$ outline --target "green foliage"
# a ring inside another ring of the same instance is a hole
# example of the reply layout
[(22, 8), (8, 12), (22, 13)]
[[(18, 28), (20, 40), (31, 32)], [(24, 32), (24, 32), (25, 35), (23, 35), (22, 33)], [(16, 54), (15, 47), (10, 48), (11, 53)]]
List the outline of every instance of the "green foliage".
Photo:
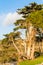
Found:
[(10, 38), (8, 37), (13, 38), (15, 38), (13, 39), (20, 37), (20, 32), (11, 32), (8, 34), (3, 35), (8, 39)]
[(14, 28), (15, 31), (19, 29), (27, 29), (29, 27), (29, 23), (33, 23), (31, 24), (36, 28), (43, 28), (43, 10), (41, 10), (33, 12), (29, 15), (28, 16), (25, 20), (20, 20), (16, 21), (15, 25), (18, 26)]
[[(14, 24), (16, 27), (14, 28), (14, 31), (17, 31), (18, 29), (27, 29), (27, 26), (29, 26), (29, 24), (28, 23), (31, 22), (34, 26), (39, 27), (39, 26), (42, 27), (42, 24), (40, 24), (40, 22), (42, 19), (43, 18), (42, 16), (43, 15), (43, 13), (41, 14), (41, 13), (38, 13), (38, 11), (43, 10), (43, 5), (40, 4), (38, 4), (34, 2), (29, 4), (28, 6), (26, 6), (24, 8), (18, 9), (17, 13), (18, 12), (18, 14), (23, 14), (23, 18), (25, 18), (25, 20), (22, 19), (17, 20)], [(35, 19), (35, 17), (38, 19)], [(31, 22), (32, 20), (33, 22)], [(33, 21), (33, 20), (35, 20)], [(38, 21), (36, 22), (36, 21)], [(35, 12), (36, 12), (36, 13)], [(37, 16), (38, 15), (38, 16)], [(27, 19), (26, 18), (27, 18)], [(39, 21), (40, 20), (40, 21)], [(34, 21), (35, 21), (35, 22)], [(42, 22), (41, 22), (42, 23)], [(35, 25), (34, 24), (35, 24)], [(36, 26), (37, 25), (37, 26)]]
[(43, 28), (43, 10), (39, 10), (41, 11), (37, 11), (32, 13), (28, 16), (26, 20), (31, 23), (32, 23), (34, 27), (39, 28)]
[(42, 10), (43, 9), (43, 5), (38, 4), (34, 2), (32, 3), (28, 4), (30, 5), (23, 7), (25, 8), (18, 9), (18, 11), (16, 11), (20, 14), (23, 14), (23, 16), (25, 19), (28, 15), (29, 14), (32, 12), (39, 10)]
[(14, 32), (15, 31), (19, 29), (26, 29), (26, 20), (20, 19), (21, 20), (17, 20), (14, 24), (16, 27), (14, 28)]

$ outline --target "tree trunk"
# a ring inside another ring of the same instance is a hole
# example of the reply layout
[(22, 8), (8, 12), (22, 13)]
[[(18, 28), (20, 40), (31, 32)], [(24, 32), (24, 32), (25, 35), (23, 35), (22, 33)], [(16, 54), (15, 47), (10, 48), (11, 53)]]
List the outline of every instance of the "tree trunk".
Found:
[(24, 47), (24, 52), (26, 56), (26, 50), (27, 52), (26, 45), (26, 41), (23, 41)]
[(34, 55), (35, 47), (35, 43), (33, 43), (31, 55), (31, 59), (34, 59)]
[(31, 49), (28, 45), (27, 52), (27, 59), (30, 59), (30, 54), (31, 50), (29, 49)]
[[(28, 48), (27, 48), (27, 57), (29, 57), (29, 59), (33, 58), (34, 55), (34, 42), (36, 42), (34, 40), (35, 39), (35, 30), (33, 26), (30, 26), (28, 30), (29, 30), (29, 32), (27, 32), (27, 39), (29, 42), (28, 42)], [(34, 42), (33, 42), (34, 41)], [(33, 47), (32, 47), (33, 46)], [(32, 49), (33, 48), (33, 49)]]
[(43, 53), (43, 41), (42, 39), (41, 46), (41, 53)]
[(20, 54), (20, 50), (18, 48), (14, 43), (14, 40), (12, 40), (13, 45), (19, 54)]

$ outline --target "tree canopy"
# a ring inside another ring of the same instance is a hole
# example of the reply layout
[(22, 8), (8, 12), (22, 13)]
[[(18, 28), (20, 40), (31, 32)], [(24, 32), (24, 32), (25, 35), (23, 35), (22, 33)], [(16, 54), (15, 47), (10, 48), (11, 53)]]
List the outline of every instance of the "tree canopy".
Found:
[(30, 24), (31, 22), (33, 26), (37, 28), (42, 28), (43, 30), (43, 10), (39, 10), (41, 11), (36, 11), (31, 13), (27, 18), (26, 21), (30, 22)]

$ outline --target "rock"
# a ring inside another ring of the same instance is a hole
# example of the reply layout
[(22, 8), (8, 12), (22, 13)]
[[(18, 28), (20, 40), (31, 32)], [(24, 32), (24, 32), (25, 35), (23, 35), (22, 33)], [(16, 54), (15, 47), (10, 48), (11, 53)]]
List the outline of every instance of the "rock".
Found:
[(13, 62), (15, 63), (0, 63), (0, 65), (17, 65), (17, 62)]
[(38, 65), (43, 65), (43, 62), (39, 64), (35, 64)]

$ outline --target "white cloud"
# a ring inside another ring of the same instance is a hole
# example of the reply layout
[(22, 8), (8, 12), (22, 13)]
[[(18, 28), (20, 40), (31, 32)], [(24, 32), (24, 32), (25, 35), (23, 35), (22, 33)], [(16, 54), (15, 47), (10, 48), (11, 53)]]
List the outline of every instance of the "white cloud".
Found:
[(12, 13), (8, 13), (5, 18), (4, 21), (4, 25), (7, 25), (12, 24), (17, 20), (22, 18), (22, 15), (20, 15), (16, 12)]
[(22, 15), (20, 15), (16, 12), (13, 13), (10, 13), (2, 15), (0, 15), (0, 20), (3, 25), (6, 26), (10, 24), (13, 24), (15, 22), (17, 22), (15, 21), (22, 18)]

